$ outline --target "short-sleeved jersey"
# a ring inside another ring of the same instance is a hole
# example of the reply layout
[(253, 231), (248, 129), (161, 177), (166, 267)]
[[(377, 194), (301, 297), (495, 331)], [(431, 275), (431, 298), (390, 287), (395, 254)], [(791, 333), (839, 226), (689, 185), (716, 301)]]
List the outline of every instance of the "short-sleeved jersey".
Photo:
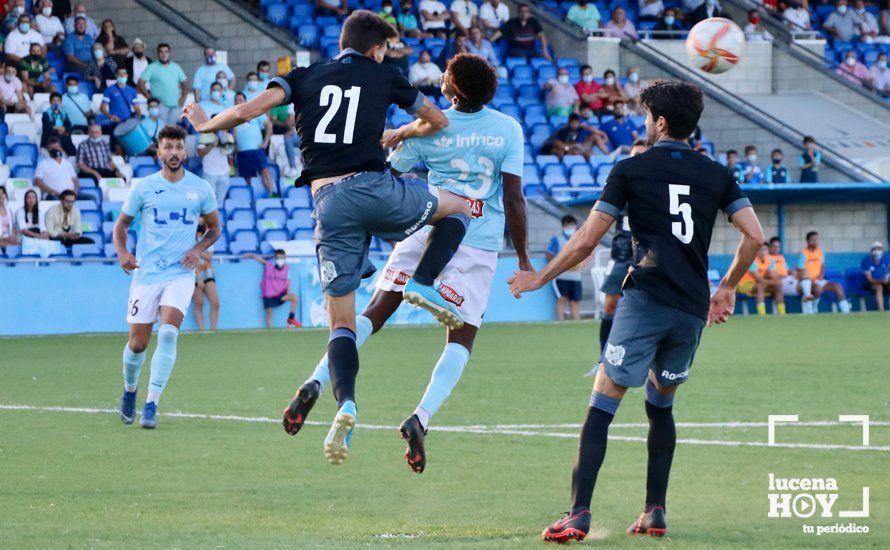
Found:
[(723, 210), (728, 217), (751, 204), (741, 190), (735, 177), (727, 168), (694, 151), (685, 143), (661, 141), (644, 153), (621, 161), (611, 171), (602, 195), (594, 208), (618, 218), (622, 210), (627, 207), (635, 254), (634, 269), (625, 284), (638, 287), (655, 299), (706, 320), (709, 306), (708, 259), (707, 255), (718, 210)]
[(406, 78), (393, 67), (381, 64), (348, 48), (335, 59), (303, 68), (296, 68), (283, 77), (275, 77), (267, 87), (281, 87), (285, 93), (285, 103), (293, 103), (295, 111), (295, 125), (301, 139), (301, 149), (305, 167), (296, 185), (304, 185), (315, 179), (362, 171), (385, 171), (385, 154), (379, 142), (385, 127), (387, 111), (392, 103), (413, 114), (423, 105), (424, 96), (408, 82)]
[(187, 170), (182, 179), (174, 183), (167, 181), (160, 171), (143, 178), (131, 192), (122, 209), (126, 215), (133, 217), (141, 214), (141, 225), (137, 241), (136, 255), (138, 266), (134, 274), (134, 284), (151, 284), (168, 281), (183, 276), (192, 276), (194, 271), (184, 267), (181, 262), (185, 255), (194, 245), (198, 216), (216, 211), (216, 200), (213, 190), (207, 182)]
[(824, 272), (824, 253), (820, 246), (813, 249), (806, 247), (800, 252), (797, 268), (803, 270), (807, 277), (814, 280), (821, 278)]
[(524, 161), (524, 139), (521, 127), (512, 117), (484, 107), (479, 111), (471, 113), (449, 109), (444, 112), (450, 123), (445, 129), (431, 136), (406, 140), (388, 157), (392, 167), (401, 172), (407, 172), (420, 162), (425, 162), (429, 170), (428, 183), (471, 199), (472, 220), (463, 243), (480, 249), (498, 251), (502, 249), (505, 219), (502, 184), (502, 172), (522, 176)]
[(771, 254), (770, 257), (773, 260), (775, 268), (774, 269), (777, 275), (783, 277), (788, 276), (789, 274), (785, 257), (781, 254)]
[(861, 269), (863, 273), (870, 273), (873, 280), (878, 281), (884, 280), (890, 272), (890, 256), (883, 254), (876, 264), (871, 254), (864, 256), (861, 262)]

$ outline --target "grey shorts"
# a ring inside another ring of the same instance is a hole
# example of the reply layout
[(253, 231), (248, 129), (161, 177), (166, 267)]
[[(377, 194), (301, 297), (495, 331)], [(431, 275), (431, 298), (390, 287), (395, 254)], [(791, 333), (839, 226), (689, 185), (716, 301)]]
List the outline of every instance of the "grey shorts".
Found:
[(608, 295), (617, 295), (621, 293), (621, 289), (631, 263), (615, 262), (613, 266), (602, 285), (600, 290)]
[(624, 291), (623, 297), (619, 302), (602, 360), (606, 373), (612, 381), (621, 386), (634, 387), (643, 386), (651, 369), (663, 387), (682, 383), (686, 381), (706, 321), (694, 315), (669, 306), (652, 298), (645, 292), (637, 288), (629, 288)]
[(426, 182), (396, 178), (388, 172), (364, 172), (319, 189), (314, 196), (316, 208), (312, 215), (316, 219), (315, 240), (322, 287), (329, 296), (344, 296), (360, 287), (361, 279), (372, 275), (376, 270), (368, 257), (372, 234), (387, 241), (401, 241), (427, 224), (438, 207), (438, 196), (431, 191)]

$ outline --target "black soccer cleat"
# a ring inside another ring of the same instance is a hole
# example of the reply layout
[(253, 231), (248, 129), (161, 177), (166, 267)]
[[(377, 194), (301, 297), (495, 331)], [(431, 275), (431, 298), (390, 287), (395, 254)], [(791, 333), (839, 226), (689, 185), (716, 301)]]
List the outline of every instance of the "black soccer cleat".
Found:
[(630, 535), (646, 535), (660, 537), (664, 536), (667, 532), (666, 519), (666, 513), (664, 507), (660, 506), (655, 506), (648, 511), (644, 511), (636, 521), (628, 527), (627, 532)]
[(320, 392), (320, 384), (314, 380), (310, 380), (303, 384), (298, 390), (291, 402), (284, 410), (282, 423), (285, 431), (291, 435), (296, 435), (303, 426), (309, 413), (318, 399)]
[(420, 421), (417, 416), (413, 414), (403, 422), (399, 429), (400, 435), (407, 443), (407, 447), (405, 455), (408, 465), (413, 471), (419, 474), (424, 472), (426, 461), (424, 442), (426, 432), (423, 428)]
[(589, 510), (585, 509), (581, 509), (578, 513), (566, 513), (564, 517), (545, 528), (542, 534), (542, 539), (547, 542), (555, 542), (561, 544), (566, 543), (572, 540), (582, 541), (588, 534), (590, 527), (590, 522), (591, 516)]

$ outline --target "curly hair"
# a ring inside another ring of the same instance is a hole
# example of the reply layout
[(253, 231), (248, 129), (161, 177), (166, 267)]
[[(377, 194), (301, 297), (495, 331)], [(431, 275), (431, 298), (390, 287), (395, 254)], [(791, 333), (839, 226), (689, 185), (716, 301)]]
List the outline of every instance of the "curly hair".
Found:
[(456, 95), (460, 97), (470, 108), (481, 108), (492, 100), (497, 90), (498, 82), (495, 70), (485, 59), (476, 55), (463, 53), (457, 55), (448, 62), (447, 71), (450, 76), (450, 81)]

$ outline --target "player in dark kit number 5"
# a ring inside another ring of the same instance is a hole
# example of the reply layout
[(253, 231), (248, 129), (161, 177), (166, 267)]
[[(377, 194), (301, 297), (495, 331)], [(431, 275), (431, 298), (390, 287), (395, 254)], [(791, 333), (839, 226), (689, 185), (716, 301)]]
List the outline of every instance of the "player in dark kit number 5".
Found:
[[(285, 103), (293, 103), (306, 167), (296, 185), (310, 185), (316, 205), (314, 216), (318, 223), (315, 234), (321, 281), (326, 293), (331, 332), (327, 350), (333, 393), (340, 406), (324, 445), (328, 462), (338, 465), (345, 460), (357, 414), (355, 403), (355, 381), (359, 364), (356, 340), (354, 292), (362, 280), (376, 271), (368, 258), (371, 235), (400, 242), (427, 224), (434, 225), (428, 245), (404, 291), (404, 299), (432, 312), (440, 322), (451, 328), (459, 328), (464, 324), (456, 308), (432, 285), (461, 244), (471, 218), (466, 199), (442, 190), (429, 189), (425, 182), (399, 180), (387, 168), (383, 146), (394, 146), (391, 133), (384, 136), (387, 109), (394, 103), (418, 118), (398, 134), (402, 139), (431, 135), (449, 124), (443, 113), (393, 68), (381, 64), (389, 41), (399, 36), (394, 28), (369, 11), (357, 10), (346, 19), (340, 37), (341, 53), (337, 58), (305, 68), (297, 68), (283, 77), (274, 78), (265, 90), (250, 101), (225, 110), (210, 120), (196, 103), (186, 107), (183, 114), (200, 133), (231, 129)], [(303, 408), (318, 397), (298, 392), (285, 412), (285, 428), (304, 422)]]

